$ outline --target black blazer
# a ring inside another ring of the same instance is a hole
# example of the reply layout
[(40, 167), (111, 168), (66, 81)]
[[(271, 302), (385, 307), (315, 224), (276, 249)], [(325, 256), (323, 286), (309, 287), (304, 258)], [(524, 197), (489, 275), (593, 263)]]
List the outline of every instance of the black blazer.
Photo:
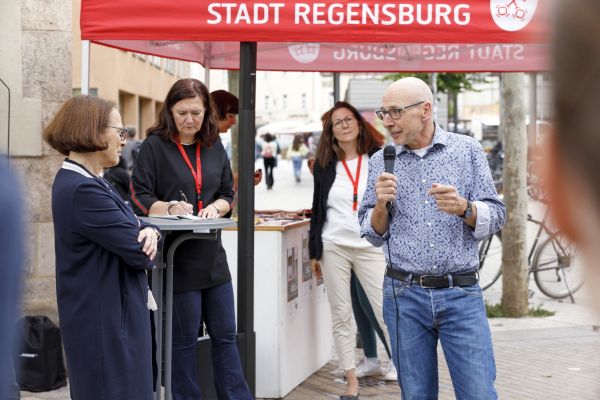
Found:
[[(312, 208), (309, 236), (309, 249), (310, 259), (315, 259), (320, 260), (322, 256), (323, 245), (322, 240), (322, 232), (326, 219), (326, 212), (328, 196), (336, 176), (336, 172), (337, 158), (335, 153), (330, 163), (326, 167), (321, 167), (318, 161), (315, 162), (313, 172), (314, 184)], [(377, 147), (372, 149), (368, 153), (370, 157), (381, 149)]]
[[(198, 201), (194, 178), (175, 144), (173, 141), (163, 139), (157, 135), (149, 135), (142, 144), (135, 163), (131, 180), (132, 186), (131, 196), (134, 209), (139, 215), (147, 215), (152, 204), (159, 200), (163, 201), (180, 200), (180, 190), (184, 193), (189, 202), (194, 206), (194, 215), (198, 213)], [(177, 293), (193, 290), (199, 290), (215, 287), (231, 281), (231, 277), (226, 254), (221, 242), (221, 233), (219, 229), (216, 240), (189, 240), (181, 244), (175, 253), (174, 262), (177, 267), (174, 271), (173, 290)], [(201, 146), (201, 164), (202, 190), (200, 196), (204, 207), (218, 199), (226, 200), (231, 206), (234, 198), (233, 177), (228, 158), (222, 143), (219, 138), (211, 147)], [(184, 146), (192, 166), (196, 169), (195, 145)], [(181, 231), (171, 233), (165, 237), (165, 248), (186, 232)]]

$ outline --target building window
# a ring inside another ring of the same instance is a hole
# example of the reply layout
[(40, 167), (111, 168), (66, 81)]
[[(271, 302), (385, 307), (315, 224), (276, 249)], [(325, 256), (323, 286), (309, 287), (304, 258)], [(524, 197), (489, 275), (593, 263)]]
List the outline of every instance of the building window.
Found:
[(265, 95), (264, 100), (264, 107), (265, 111), (269, 111), (270, 103), (270, 97), (269, 95)]
[(165, 71), (173, 75), (175, 74), (175, 60), (171, 59), (165, 59), (165, 68), (164, 66)]
[(150, 60), (150, 63), (160, 69), (161, 65), (161, 58), (157, 56), (149, 56)]
[(283, 94), (282, 104), (282, 108), (283, 110), (287, 110), (288, 104), (288, 98), (287, 94)]
[(301, 96), (301, 106), (302, 110), (306, 110), (306, 93), (302, 93)]
[[(98, 89), (96, 88), (89, 88), (89, 90), (88, 92), (90, 96), (94, 96), (97, 97), (98, 95)], [(81, 89), (79, 88), (73, 88), (72, 90), (73, 96), (77, 96), (81, 95)]]
[(181, 78), (183, 78), (187, 76), (186, 67), (187, 66), (185, 62), (179, 61), (178, 62), (178, 76)]

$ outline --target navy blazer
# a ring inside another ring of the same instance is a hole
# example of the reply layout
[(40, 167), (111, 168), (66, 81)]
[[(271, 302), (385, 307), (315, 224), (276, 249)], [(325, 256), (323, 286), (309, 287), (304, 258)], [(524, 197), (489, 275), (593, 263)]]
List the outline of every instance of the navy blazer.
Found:
[[(313, 195), (312, 210), (310, 223), (309, 240), (309, 253), (310, 259), (321, 260), (323, 248), (322, 237), (322, 232), (326, 219), (327, 202), (329, 193), (336, 177), (336, 173), (337, 157), (334, 152), (332, 159), (328, 165), (321, 167), (318, 161), (315, 161), (313, 171), (314, 184)], [(368, 151), (369, 157), (381, 149), (376, 147)]]
[(146, 270), (153, 268), (153, 262), (142, 252), (142, 244), (137, 241), (140, 230), (150, 225), (138, 220), (131, 208), (105, 180), (93, 176), (82, 166), (66, 159), (57, 175), (52, 188), (52, 207), (55, 236), (57, 298), (61, 332), (68, 366), (72, 400), (151, 400), (153, 392), (150, 318), (147, 306), (148, 290)]

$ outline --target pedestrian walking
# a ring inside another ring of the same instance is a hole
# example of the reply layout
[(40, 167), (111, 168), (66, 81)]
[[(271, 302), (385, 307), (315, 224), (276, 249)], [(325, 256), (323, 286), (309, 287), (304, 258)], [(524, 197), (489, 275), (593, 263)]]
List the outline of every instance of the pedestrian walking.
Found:
[(301, 173), (302, 163), (304, 159), (308, 153), (308, 149), (304, 143), (301, 135), (295, 135), (293, 141), (292, 145), (288, 149), (287, 154), (287, 158), (292, 161), (295, 180), (297, 184), (301, 182)]
[(264, 140), (262, 147), (261, 155), (263, 159), (265, 169), (267, 189), (271, 190), (274, 184), (273, 170), (277, 165), (278, 146), (275, 140), (275, 137), (269, 133), (266, 133), (263, 138)]
[(474, 138), (444, 131), (433, 120), (433, 95), (427, 84), (420, 79), (409, 77), (395, 82), (384, 91), (381, 109), (376, 112), (396, 144), (390, 157), (394, 162), (393, 174), (385, 172), (383, 152), (376, 153), (370, 160), (368, 182), (359, 213), (362, 235), (375, 246), (383, 246), (387, 264), (383, 290), (383, 308), (400, 385), (404, 399), (434, 399), (438, 397), (438, 377), (437, 346), (441, 343), (450, 372), (456, 397), (461, 400), (496, 399), (497, 395), (494, 385), (496, 373), (491, 337), (481, 290), (478, 284), (478, 240), (499, 231), (505, 220), (505, 209), (496, 192), (483, 148)]
[(324, 280), (327, 291), (332, 317), (334, 338), (340, 365), (345, 374), (347, 386), (344, 394), (340, 396), (340, 400), (358, 400), (359, 392), (354, 351), (356, 334), (352, 327), (351, 277), (353, 272), (360, 282), (380, 326), (384, 326), (382, 310), (382, 284), (385, 267), (385, 261), (382, 251), (361, 238), (357, 215), (358, 206), (367, 185), (368, 164), (369, 158), (378, 151), (383, 143), (383, 135), (368, 123), (353, 106), (345, 102), (338, 102), (323, 116), (323, 132), (317, 150), (314, 168), (314, 189), (309, 240), (309, 250), (313, 275)]

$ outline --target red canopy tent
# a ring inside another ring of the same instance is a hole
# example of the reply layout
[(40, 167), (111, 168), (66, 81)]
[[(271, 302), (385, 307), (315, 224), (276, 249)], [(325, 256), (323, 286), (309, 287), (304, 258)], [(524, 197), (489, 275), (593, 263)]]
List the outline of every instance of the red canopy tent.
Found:
[[(238, 326), (245, 369), (250, 386), (254, 388), (254, 330), (253, 325), (254, 283), (254, 188), (253, 184), (255, 75), (255, 69), (299, 71), (395, 71), (537, 71), (547, 69), (547, 36), (546, 11), (538, 0), (454, 0), (383, 2), (372, 0), (271, 1), (219, 2), (200, 0), (82, 0), (81, 13), (81, 30), (82, 40), (126, 50), (197, 62), (211, 68), (240, 69), (240, 120), (238, 275)], [(82, 80), (88, 75), (84, 58)], [(81, 92), (86, 93), (85, 81)]]

